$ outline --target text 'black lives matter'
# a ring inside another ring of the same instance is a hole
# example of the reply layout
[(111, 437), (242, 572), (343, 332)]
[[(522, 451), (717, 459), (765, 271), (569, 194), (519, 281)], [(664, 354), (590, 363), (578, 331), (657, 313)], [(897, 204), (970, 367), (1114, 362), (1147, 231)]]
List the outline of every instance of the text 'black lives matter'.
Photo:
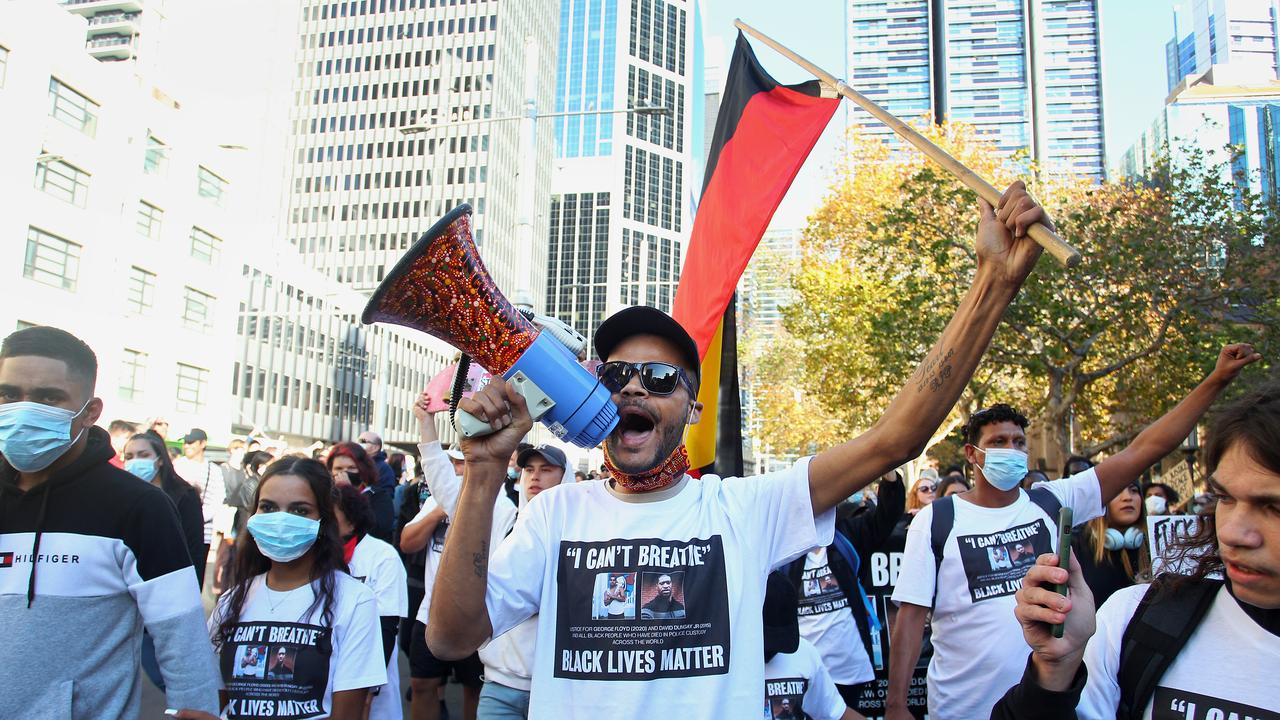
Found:
[(804, 617), (838, 611), (848, 607), (848, 601), (835, 576), (830, 570), (829, 565), (825, 564), (819, 567), (803, 569), (801, 577), (800, 597), (798, 603), (798, 616)]
[(1280, 720), (1280, 712), (1249, 706), (1236, 702), (1165, 687), (1157, 687), (1153, 699), (1151, 720)]
[(1023, 578), (1040, 554), (1051, 552), (1052, 546), (1049, 527), (1043, 522), (1039, 520), (1005, 530), (986, 534), (957, 536), (957, 542), (972, 600), (976, 602), (1014, 594), (1021, 587)]
[(289, 720), (301, 720), (325, 715), (323, 701), (329, 677), (329, 666), (332, 654), (331, 629), (309, 624), (266, 622), (239, 623), (220, 652), (221, 674), (225, 678), (228, 701), (227, 718), (283, 718)]
[(679, 541), (641, 538), (594, 542), (561, 542), (557, 570), (558, 598), (554, 673), (555, 677), (607, 681), (626, 681), (727, 674), (730, 656), (730, 628), (724, 552), (720, 535), (708, 538)]

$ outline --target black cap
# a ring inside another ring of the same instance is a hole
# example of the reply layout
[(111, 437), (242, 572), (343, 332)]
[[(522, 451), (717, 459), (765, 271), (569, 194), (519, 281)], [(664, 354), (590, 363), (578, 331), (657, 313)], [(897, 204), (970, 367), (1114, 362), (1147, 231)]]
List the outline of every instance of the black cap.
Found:
[(655, 308), (647, 306), (633, 306), (622, 310), (609, 317), (599, 326), (594, 336), (594, 344), (597, 355), (602, 361), (607, 359), (614, 349), (625, 340), (636, 335), (652, 335), (664, 338), (675, 345), (696, 382), (700, 382), (700, 358), (696, 344), (689, 334), (674, 318)]
[(768, 575), (762, 613), (764, 647), (767, 659), (776, 653), (786, 654), (796, 652), (799, 643), (798, 608), (798, 596), (795, 588), (787, 577), (776, 571)]
[(200, 441), (208, 441), (207, 433), (203, 430), (198, 428), (193, 428), (183, 438), (184, 443), (190, 443)]
[(537, 446), (527, 448), (518, 453), (517, 458), (517, 466), (522, 468), (527, 466), (533, 455), (539, 455), (547, 462), (566, 470), (568, 469), (566, 456), (563, 451), (556, 447), (546, 444), (541, 444)]

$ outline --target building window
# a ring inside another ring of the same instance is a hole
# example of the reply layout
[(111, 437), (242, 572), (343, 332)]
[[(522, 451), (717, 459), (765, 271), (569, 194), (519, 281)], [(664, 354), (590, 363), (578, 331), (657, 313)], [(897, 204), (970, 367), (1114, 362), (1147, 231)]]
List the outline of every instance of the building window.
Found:
[(123, 352), (118, 385), (118, 396), (124, 400), (135, 401), (142, 398), (147, 358), (147, 354), (142, 352), (126, 348)]
[(95, 136), (99, 105), (54, 78), (50, 78), (49, 91), (51, 106), (50, 115), (71, 127), (91, 137)]
[(226, 180), (201, 165), (198, 169), (198, 185), (197, 192), (200, 197), (210, 199), (216, 204), (221, 206), (227, 184)]
[(192, 257), (209, 264), (214, 264), (220, 258), (221, 239), (193, 225), (190, 236), (191, 242), (190, 251)]
[(89, 174), (60, 160), (36, 161), (35, 187), (54, 197), (79, 207), (85, 207), (87, 196)]
[(148, 174), (160, 174), (167, 168), (167, 160), (168, 146), (154, 136), (148, 135), (147, 142), (147, 146), (144, 157), (144, 172)]
[(213, 311), (215, 299), (212, 295), (196, 290), (187, 286), (184, 291), (184, 305), (182, 315), (182, 320), (187, 327), (202, 330), (210, 330), (213, 323)]
[(81, 247), (77, 244), (29, 226), (24, 266), (24, 277), (51, 286), (73, 291), (76, 287)]
[(144, 201), (140, 201), (138, 210), (136, 226), (138, 234), (149, 239), (158, 239), (160, 232), (164, 211), (159, 208)]
[(135, 266), (130, 269), (127, 299), (128, 308), (132, 314), (141, 315), (154, 306), (154, 296), (156, 285), (156, 274)]
[(209, 370), (181, 363), (177, 363), (176, 409), (181, 412), (195, 413), (203, 410), (206, 400)]

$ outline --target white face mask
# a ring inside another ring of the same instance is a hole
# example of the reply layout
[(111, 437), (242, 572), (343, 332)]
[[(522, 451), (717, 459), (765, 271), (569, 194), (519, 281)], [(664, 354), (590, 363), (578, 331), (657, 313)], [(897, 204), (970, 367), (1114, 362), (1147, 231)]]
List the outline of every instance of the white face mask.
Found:
[(1151, 495), (1144, 500), (1148, 515), (1162, 515), (1166, 513), (1167, 509), (1167, 501), (1163, 496), (1155, 495)]

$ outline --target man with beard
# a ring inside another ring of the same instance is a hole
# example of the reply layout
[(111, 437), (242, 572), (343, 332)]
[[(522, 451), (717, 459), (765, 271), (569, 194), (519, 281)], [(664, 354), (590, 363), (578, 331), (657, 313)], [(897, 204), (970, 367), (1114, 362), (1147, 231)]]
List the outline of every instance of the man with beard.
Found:
[[(431, 651), (441, 658), (460, 658), (538, 613), (530, 718), (663, 717), (759, 717), (764, 669), (764, 642), (760, 616), (768, 571), (832, 540), (836, 505), (893, 468), (918, 455), (964, 389), (1003, 314), (1042, 251), (1024, 232), (1032, 223), (1049, 220), (1021, 183), (1013, 184), (995, 209), (982, 201), (976, 244), (977, 270), (971, 287), (938, 341), (880, 419), (868, 432), (777, 473), (727, 481), (711, 474), (693, 480), (682, 439), (687, 425), (698, 422), (699, 350), (686, 331), (670, 317), (654, 308), (630, 307), (608, 318), (594, 334), (601, 383), (612, 392), (620, 420), (603, 445), (608, 478), (550, 488), (524, 510), (509, 537), (492, 547), (493, 502), (503, 486), (508, 458), (532, 425), (526, 403), (510, 383), (495, 381), (459, 406), (493, 427), (493, 434), (463, 440), (464, 483), (436, 582), (452, 591), (433, 594), (426, 634)], [(681, 573), (686, 619), (680, 624), (614, 623), (591, 617), (600, 573)]]
[(657, 578), (658, 594), (642, 607), (641, 615), (643, 619), (685, 619), (685, 606), (673, 597), (672, 579), (670, 575), (664, 574)]

